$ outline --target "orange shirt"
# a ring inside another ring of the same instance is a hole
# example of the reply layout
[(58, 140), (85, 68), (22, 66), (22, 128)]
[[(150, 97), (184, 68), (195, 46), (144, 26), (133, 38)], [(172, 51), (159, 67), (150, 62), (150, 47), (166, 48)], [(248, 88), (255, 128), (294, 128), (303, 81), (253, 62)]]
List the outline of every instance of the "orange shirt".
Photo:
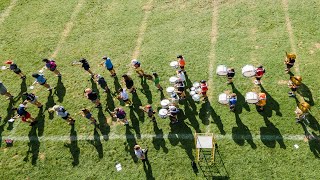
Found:
[(185, 60), (184, 59), (180, 59), (178, 60), (179, 66), (185, 66)]

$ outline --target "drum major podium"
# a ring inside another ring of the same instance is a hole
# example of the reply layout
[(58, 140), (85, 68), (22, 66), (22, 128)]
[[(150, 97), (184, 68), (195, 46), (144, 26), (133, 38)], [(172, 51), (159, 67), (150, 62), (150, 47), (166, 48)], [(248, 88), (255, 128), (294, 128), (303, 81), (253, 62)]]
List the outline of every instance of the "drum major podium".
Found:
[(199, 164), (199, 162), (204, 160), (208, 162), (209, 161), (215, 162), (214, 161), (214, 159), (216, 144), (213, 133), (195, 133), (195, 138), (196, 156), (196, 160)]

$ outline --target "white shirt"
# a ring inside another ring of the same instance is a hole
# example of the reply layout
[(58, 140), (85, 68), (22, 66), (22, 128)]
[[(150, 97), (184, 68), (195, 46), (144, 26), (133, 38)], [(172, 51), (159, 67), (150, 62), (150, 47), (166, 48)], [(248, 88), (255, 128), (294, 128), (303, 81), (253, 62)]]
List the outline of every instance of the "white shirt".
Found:
[(142, 158), (140, 157), (144, 156), (144, 154), (141, 148), (137, 150), (134, 150), (135, 154), (138, 158)]
[(60, 106), (58, 111), (56, 111), (56, 114), (61, 117), (65, 117), (69, 114), (68, 113), (67, 111), (63, 112), (62, 110), (63, 108), (64, 107)]
[(187, 80), (186, 79), (185, 76), (183, 72), (181, 72), (177, 74), (177, 77), (181, 79), (183, 82)]
[(120, 92), (120, 96), (121, 96), (123, 100), (127, 100), (129, 97), (129, 96), (125, 89), (124, 88), (122, 92)]

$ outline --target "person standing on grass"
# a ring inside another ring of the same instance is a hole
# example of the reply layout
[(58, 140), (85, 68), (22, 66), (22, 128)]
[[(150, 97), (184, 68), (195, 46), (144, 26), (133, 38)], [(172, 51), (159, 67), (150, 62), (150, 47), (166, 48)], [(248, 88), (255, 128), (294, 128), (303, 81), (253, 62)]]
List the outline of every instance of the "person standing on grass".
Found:
[(57, 115), (68, 122), (69, 125), (74, 125), (75, 121), (71, 116), (70, 118), (70, 115), (63, 106), (58, 105), (54, 105), (53, 107), (48, 109), (48, 110), (50, 113), (55, 112), (56, 112)]
[(186, 80), (186, 78), (184, 72), (181, 70), (179, 70), (176, 72), (177, 74), (178, 79), (180, 79), (180, 81), (185, 82)]
[(260, 65), (256, 68), (256, 72), (255, 76), (256, 80), (255, 79), (255, 84), (260, 85), (261, 83), (261, 81), (260, 81), (265, 72), (265, 70), (262, 65)]
[(126, 93), (126, 89), (120, 88), (118, 91), (119, 94), (117, 98), (120, 100), (123, 100), (125, 102), (126, 106), (131, 106), (133, 105), (130, 99), (129, 100), (129, 96), (127, 92)]
[(302, 79), (301, 76), (292, 76), (291, 75), (290, 80), (288, 85), (291, 90), (289, 93), (288, 91), (289, 97), (296, 97), (296, 92), (299, 87), (302, 83)]
[(135, 93), (136, 91), (135, 87), (134, 86), (134, 82), (131, 77), (126, 74), (125, 74), (121, 76), (123, 77), (123, 81), (124, 82), (126, 87), (129, 91), (131, 93)]
[(156, 113), (153, 109), (151, 105), (147, 104), (149, 105), (143, 106), (145, 107), (141, 106), (138, 108), (140, 109), (146, 113), (147, 113), (148, 117), (152, 120), (149, 121), (156, 122), (156, 119), (154, 115)]
[(88, 61), (84, 58), (81, 58), (79, 62), (82, 63), (82, 66), (84, 69), (86, 71), (90, 74), (93, 79), (94, 77), (94, 73), (90, 70), (90, 66)]
[(115, 77), (116, 75), (116, 71), (115, 73), (114, 67), (112, 63), (110, 58), (106, 56), (103, 56), (102, 58), (104, 61), (100, 63), (101, 67), (104, 63), (104, 65), (111, 74), (111, 77)]
[(35, 73), (33, 75), (32, 73), (32, 78), (33, 76), (36, 80), (35, 83), (37, 83), (47, 88), (48, 91), (51, 91), (52, 89), (52, 87), (48, 84), (45, 82), (47, 81), (43, 74), (39, 74)]
[(235, 110), (236, 105), (237, 101), (237, 97), (235, 93), (232, 93), (230, 96), (229, 103), (229, 107), (230, 111), (234, 112)]
[(178, 123), (178, 119), (177, 116), (179, 112), (179, 109), (177, 107), (173, 106), (169, 106), (169, 117), (171, 124), (173, 124)]
[(45, 67), (51, 71), (57, 75), (55, 76), (61, 77), (61, 73), (57, 70), (57, 66), (54, 60), (49, 60), (45, 58), (46, 59), (44, 59), (41, 61), (46, 63), (45, 66)]
[(133, 67), (138, 75), (140, 76), (138, 77), (142, 77), (146, 75), (145, 74), (142, 68), (141, 69), (141, 64), (138, 60), (134, 59), (131, 61)]
[(205, 80), (201, 80), (200, 83), (201, 93), (204, 101), (207, 101), (208, 99), (207, 94), (208, 88), (207, 84)]
[(88, 99), (97, 106), (94, 107), (98, 108), (101, 108), (101, 104), (99, 98), (98, 100), (98, 96), (97, 93), (92, 90), (93, 89), (87, 88), (86, 90), (85, 88), (84, 94), (87, 98)]
[(154, 72), (153, 75), (154, 76), (153, 80), (155, 85), (158, 89), (159, 91), (163, 91), (163, 89), (160, 84), (160, 79), (157, 73)]
[(147, 161), (148, 161), (147, 156), (148, 149), (147, 148), (143, 149), (138, 145), (135, 145), (134, 148), (134, 152), (137, 157), (137, 158), (142, 160), (142, 162)]
[(110, 92), (110, 90), (108, 86), (107, 87), (107, 83), (105, 79), (101, 75), (97, 74), (96, 76), (95, 74), (95, 80), (98, 85), (100, 85), (100, 86), (103, 90), (105, 92)]
[(181, 70), (186, 74), (186, 72), (184, 68), (185, 68), (185, 60), (183, 56), (182, 55), (178, 55), (177, 58), (178, 64)]
[(117, 118), (117, 122), (118, 121), (124, 124), (124, 125), (128, 125), (129, 123), (126, 117), (126, 112), (121, 108), (115, 108), (113, 112), (111, 112), (111, 115), (115, 118)]
[(81, 113), (81, 115), (91, 121), (91, 125), (92, 124), (96, 125), (97, 123), (96, 119), (93, 117), (91, 112), (89, 112), (91, 111), (85, 108), (83, 108), (80, 113)]
[(284, 63), (286, 66), (285, 72), (288, 73), (289, 73), (291, 68), (293, 67), (296, 60), (296, 55), (291, 53), (288, 54), (286, 51), (286, 58), (284, 62)]
[(5, 99), (12, 99), (14, 97), (11, 93), (7, 91), (7, 89), (4, 85), (2, 81), (0, 81), (0, 94), (8, 97)]
[(179, 96), (179, 99), (184, 100), (186, 96), (185, 91), (185, 86), (182, 80), (181, 82), (181, 79), (177, 79), (179, 80), (175, 83), (174, 87), (176, 88), (176, 92)]
[(26, 106), (24, 104), (20, 104), (18, 108), (14, 108), (11, 110), (15, 110), (17, 111), (17, 115), (12, 118), (14, 119), (20, 117), (23, 122), (27, 122), (31, 124), (29, 125), (32, 126), (36, 124), (37, 122), (35, 118), (31, 117), (31, 114), (30, 113), (26, 111)]
[(258, 98), (258, 102), (256, 104), (257, 107), (259, 112), (264, 110), (264, 106), (266, 105), (266, 94), (264, 93), (259, 93)]
[(234, 68), (228, 68), (227, 73), (227, 84), (229, 84), (233, 83), (233, 77), (235, 76), (235, 72)]
[(38, 98), (35, 94), (31, 93), (29, 93), (25, 92), (24, 94), (23, 92), (23, 96), (26, 98), (24, 102), (23, 103), (25, 106), (28, 102), (30, 103), (37, 106), (38, 108), (42, 108), (44, 106), (37, 100)]
[(20, 76), (21, 79), (25, 79), (26, 77), (22, 72), (20, 68), (18, 68), (18, 67), (12, 60), (8, 60), (7, 62), (6, 60), (6, 64), (10, 65), (9, 68), (11, 70), (16, 74)]

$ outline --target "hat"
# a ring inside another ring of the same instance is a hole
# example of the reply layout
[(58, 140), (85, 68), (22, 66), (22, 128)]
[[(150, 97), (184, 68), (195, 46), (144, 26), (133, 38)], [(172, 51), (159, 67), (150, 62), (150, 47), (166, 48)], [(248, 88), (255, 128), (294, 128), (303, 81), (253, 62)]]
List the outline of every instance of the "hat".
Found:
[(85, 93), (91, 93), (93, 91), (89, 88), (86, 88), (85, 91)]
[(183, 58), (183, 56), (182, 55), (178, 55), (177, 58)]
[(108, 57), (107, 56), (103, 56), (102, 59), (108, 59)]
[(139, 62), (137, 61), (139, 60), (134, 59), (130, 61), (132, 62), (131, 63), (134, 65)]
[(14, 62), (12, 60), (8, 60), (4, 63), (7, 64), (12, 64)]
[(204, 80), (199, 81), (202, 83), (206, 83), (206, 81)]
[(25, 107), (25, 105), (21, 104), (20, 103), (19, 107)]
[(139, 149), (142, 148), (138, 145), (135, 145), (134, 148), (135, 149)]

